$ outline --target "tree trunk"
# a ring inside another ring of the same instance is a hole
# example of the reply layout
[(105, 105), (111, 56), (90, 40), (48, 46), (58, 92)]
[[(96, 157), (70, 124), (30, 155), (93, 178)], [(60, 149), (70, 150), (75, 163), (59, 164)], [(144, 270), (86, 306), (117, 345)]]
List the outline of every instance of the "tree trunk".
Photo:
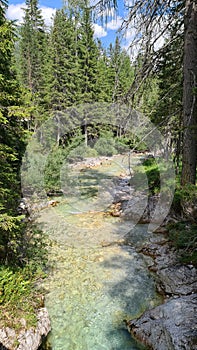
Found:
[(196, 178), (197, 150), (197, 0), (186, 0), (186, 4), (184, 22), (184, 64), (183, 68), (184, 72), (183, 97), (183, 163), (181, 179), (181, 184), (184, 185), (188, 183), (195, 184)]

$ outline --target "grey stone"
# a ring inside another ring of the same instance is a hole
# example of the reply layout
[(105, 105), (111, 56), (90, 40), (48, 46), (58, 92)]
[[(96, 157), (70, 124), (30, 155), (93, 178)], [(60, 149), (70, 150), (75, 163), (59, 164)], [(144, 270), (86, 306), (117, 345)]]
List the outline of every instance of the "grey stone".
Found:
[(191, 269), (190, 268), (186, 266), (182, 266), (178, 265), (179, 266), (175, 266), (167, 267), (163, 269), (159, 269), (157, 272), (162, 283), (164, 287), (165, 293), (170, 294), (187, 295), (197, 291), (197, 275), (196, 270), (195, 268)]
[(42, 308), (38, 310), (37, 318), (38, 320), (36, 328), (31, 328), (27, 330), (25, 329), (21, 330), (18, 335), (13, 329), (6, 327), (0, 330), (0, 350), (37, 350), (41, 344), (43, 340), (51, 330), (50, 321), (48, 313), (46, 308)]
[(155, 308), (144, 313), (144, 315), (138, 319), (133, 320), (128, 322), (128, 329), (138, 339), (155, 350), (179, 350), (183, 349), (188, 350), (197, 350), (197, 294), (194, 294), (177, 298), (173, 298), (167, 301), (163, 304)]

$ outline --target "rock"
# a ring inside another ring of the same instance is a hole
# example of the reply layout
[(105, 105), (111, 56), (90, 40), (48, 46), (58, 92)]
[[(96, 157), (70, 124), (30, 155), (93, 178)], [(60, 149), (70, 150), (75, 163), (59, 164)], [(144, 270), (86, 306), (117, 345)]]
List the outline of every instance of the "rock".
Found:
[(163, 304), (155, 308), (144, 313), (142, 317), (127, 322), (128, 329), (135, 337), (154, 350), (179, 350), (183, 349), (188, 350), (197, 350), (197, 294), (196, 294), (170, 299)]
[(169, 294), (186, 295), (193, 293), (197, 293), (197, 272), (195, 268), (192, 268), (192, 269), (187, 266), (176, 265), (176, 266), (167, 267), (162, 269), (157, 269), (157, 273), (164, 288), (165, 293)]
[[(149, 270), (156, 274), (157, 288), (159, 292), (164, 296), (165, 303), (153, 309), (146, 312), (138, 319), (127, 322), (128, 328), (132, 334), (142, 342), (154, 350), (197, 350), (197, 269), (192, 265), (181, 265), (178, 261), (176, 251), (170, 247), (166, 236), (163, 236), (158, 233), (149, 233), (148, 240), (139, 241), (138, 246), (138, 252), (144, 254)], [(132, 230), (128, 235), (127, 240), (133, 240), (133, 234)]]
[(115, 203), (117, 204), (112, 204), (109, 210), (108, 211), (108, 212), (111, 216), (118, 217), (121, 215), (121, 203)]
[(131, 199), (122, 203), (122, 213), (121, 217), (122, 217), (127, 220), (131, 220), (137, 223), (140, 219), (142, 217), (147, 205), (147, 196), (143, 194), (137, 193), (134, 192)]
[(38, 310), (37, 316), (38, 320), (37, 327), (35, 328), (25, 329), (21, 330), (18, 335), (12, 328), (6, 327), (0, 330), (0, 350), (37, 350), (41, 344), (44, 338), (47, 336), (51, 329), (49, 317), (48, 313), (45, 307)]

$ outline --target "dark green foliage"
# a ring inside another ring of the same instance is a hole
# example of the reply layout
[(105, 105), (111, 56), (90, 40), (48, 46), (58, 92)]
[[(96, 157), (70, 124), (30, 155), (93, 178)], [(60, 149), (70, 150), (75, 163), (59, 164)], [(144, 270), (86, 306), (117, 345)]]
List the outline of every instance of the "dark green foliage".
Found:
[[(80, 130), (76, 129), (74, 133), (72, 138), (66, 147), (56, 146), (52, 149), (47, 159), (44, 172), (44, 187), (46, 192), (57, 191), (61, 189), (61, 170), (64, 165), (66, 172), (66, 165), (70, 162), (83, 159), (85, 156), (86, 149), (85, 145), (84, 136), (82, 135)], [(83, 141), (83, 146), (82, 144)]]
[[(186, 216), (185, 209), (189, 209), (189, 207), (195, 207), (197, 203), (197, 187), (194, 185), (189, 184), (185, 186), (182, 187), (178, 184), (175, 192), (173, 201), (172, 205), (172, 209), (174, 210), (176, 214), (183, 216)], [(195, 221), (195, 217), (192, 216), (192, 212), (191, 211), (190, 216), (191, 214), (190, 221)]]
[(21, 269), (14, 269), (7, 267), (2, 266), (0, 269), (0, 327), (4, 327), (6, 326), (19, 330), (24, 327), (19, 321), (20, 319), (24, 318), (26, 322), (26, 327), (28, 328), (34, 326), (36, 326), (37, 322), (36, 311), (38, 308), (43, 306), (43, 302), (42, 297), (35, 289), (35, 284), (43, 277), (43, 273), (39, 272), (32, 274), (27, 268)]
[(24, 21), (19, 31), (19, 40), (16, 49), (16, 57), (17, 61), (16, 66), (18, 66), (17, 70), (19, 79), (24, 89), (24, 95), (27, 106), (31, 112), (28, 122), (28, 127), (30, 130), (34, 130), (46, 116), (46, 110), (49, 106), (48, 82), (48, 74), (50, 71), (50, 63), (49, 65), (50, 58), (47, 46), (48, 46), (48, 37), (45, 31), (44, 21), (41, 14), (41, 11), (38, 7), (38, 0), (27, 0), (26, 3), (27, 8), (24, 9)]
[[(130, 180), (131, 184), (136, 185), (143, 190), (148, 189), (150, 194), (151, 195), (158, 194), (160, 190), (160, 173), (157, 162), (156, 161), (154, 157), (151, 157), (144, 160), (142, 160), (142, 163), (133, 168), (134, 174)], [(143, 188), (147, 185), (147, 188)]]
[(169, 238), (173, 246), (178, 250), (178, 254), (181, 262), (183, 263), (190, 264), (197, 266), (197, 224), (191, 224), (184, 222), (180, 222), (178, 223), (169, 224), (168, 226), (169, 232)]
[(98, 48), (94, 40), (93, 35), (94, 33), (92, 27), (91, 18), (91, 14), (90, 10), (86, 1), (82, 9), (82, 13), (80, 17), (80, 21), (79, 36), (77, 51), (79, 66), (79, 74), (81, 82), (80, 87), (81, 97), (80, 102), (86, 103), (93, 102), (97, 100), (96, 92), (97, 86), (96, 86), (98, 71), (98, 65), (97, 63), (99, 55)]
[(35, 228), (29, 227), (24, 221), (24, 216), (19, 216), (17, 210), (21, 194), (20, 191), (20, 166), (25, 146), (25, 130), (23, 129), (25, 114), (23, 108), (21, 99), (22, 93), (13, 68), (13, 57), (15, 34), (15, 29), (12, 23), (5, 19), (5, 4), (1, 2), (0, 5), (0, 230), (0, 304), (1, 308), (0, 313), (0, 327), (7, 326), (18, 328), (22, 328), (18, 320), (22, 318), (26, 318), (27, 327), (35, 325), (36, 321), (35, 310), (42, 305), (41, 297), (34, 291), (34, 284), (37, 278), (41, 278), (41, 270), (42, 262), (46, 261), (46, 253), (44, 239), (42, 233)]
[(109, 59), (108, 78), (111, 83), (112, 99), (113, 102), (123, 101), (125, 95), (128, 91), (133, 81), (134, 77), (134, 70), (131, 64), (130, 58), (126, 51), (127, 50), (122, 49), (120, 43), (119, 39), (117, 36), (115, 43), (115, 45), (110, 44), (109, 51)]
[(58, 110), (62, 110), (80, 101), (80, 89), (79, 82), (80, 78), (79, 73), (79, 66), (77, 48), (77, 34), (78, 30), (75, 26), (75, 22), (72, 20), (71, 16), (67, 15), (64, 10), (57, 10), (54, 20), (54, 24), (52, 28), (51, 39), (51, 61), (52, 59), (51, 90), (50, 92), (51, 96), (51, 107), (54, 111)]
[(155, 159), (156, 158), (151, 157), (147, 159), (142, 163), (145, 170), (148, 181), (149, 191), (153, 194), (158, 193), (160, 188), (160, 172), (158, 168), (158, 165)]
[[(13, 259), (16, 263), (16, 253), (20, 231), (20, 218), (18, 218), (16, 210), (17, 206), (17, 201), (20, 195), (20, 185), (19, 176), (20, 162), (24, 149), (24, 132), (22, 126), (20, 115), (18, 112), (18, 106), (20, 102), (20, 89), (16, 79), (15, 73), (12, 69), (12, 56), (14, 45), (14, 26), (3, 17), (2, 17), (0, 23), (0, 54), (3, 58), (0, 65), (0, 119), (1, 123), (0, 132), (0, 229), (1, 233), (0, 238), (0, 261), (8, 263)], [(5, 16), (5, 7), (2, 16)]]
[(169, 236), (170, 240), (172, 244), (177, 250), (180, 261), (187, 264), (191, 263), (197, 266), (197, 216), (196, 212), (197, 204), (197, 187), (194, 185), (189, 184), (189, 185), (183, 187), (177, 186), (174, 197), (171, 210), (174, 214), (180, 218), (180, 222), (168, 224)]
[(65, 149), (60, 148), (62, 147), (56, 147), (50, 154), (47, 159), (47, 162), (45, 167), (44, 178), (45, 184), (44, 184), (46, 192), (55, 191), (57, 191), (61, 189), (60, 176), (60, 171), (64, 162), (65, 161), (68, 154), (68, 151)]
[(97, 157), (98, 155), (97, 151), (89, 146), (85, 146), (84, 141), (80, 145), (70, 151), (68, 158), (68, 161), (83, 160), (85, 158)]
[(99, 56), (97, 62), (97, 76), (95, 89), (96, 92), (95, 97), (95, 101), (104, 102), (112, 102), (113, 88), (113, 79), (110, 75), (111, 71), (109, 65), (109, 58), (107, 57), (106, 50), (103, 49), (101, 44), (98, 40), (98, 48)]
[(115, 140), (115, 147), (117, 151), (117, 153), (121, 154), (127, 152), (129, 152), (129, 147), (127, 141), (124, 137), (116, 137)]
[(117, 153), (117, 151), (115, 147), (115, 139), (113, 138), (113, 134), (109, 131), (105, 131), (101, 132), (100, 136), (94, 147), (94, 148), (100, 156), (111, 156)]

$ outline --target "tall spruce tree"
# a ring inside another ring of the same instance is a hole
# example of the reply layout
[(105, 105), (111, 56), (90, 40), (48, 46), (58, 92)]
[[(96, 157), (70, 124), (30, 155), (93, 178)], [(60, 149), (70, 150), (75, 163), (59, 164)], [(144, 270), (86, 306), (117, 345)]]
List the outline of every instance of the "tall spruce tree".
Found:
[(130, 58), (125, 49), (122, 49), (121, 46), (120, 41), (118, 37), (116, 37), (115, 43), (114, 47), (111, 43), (109, 49), (109, 63), (110, 61), (109, 67), (112, 87), (113, 95), (112, 100), (115, 102), (122, 100), (124, 95), (125, 95), (129, 88), (132, 83), (134, 76), (134, 71), (131, 64)]
[(70, 13), (66, 13), (63, 9), (57, 11), (54, 20), (51, 36), (51, 48), (52, 70), (51, 97), (51, 104), (52, 110), (62, 110), (69, 106), (79, 102), (80, 97), (79, 76), (79, 67), (76, 44), (77, 38), (77, 32), (73, 21)]
[(97, 62), (97, 76), (95, 88), (96, 88), (96, 95), (95, 93), (96, 98), (95, 101), (98, 102), (112, 102), (112, 88), (113, 84), (111, 84), (110, 72), (109, 65), (109, 59), (107, 55), (106, 49), (103, 48), (100, 40), (97, 40), (96, 45), (97, 43), (98, 50), (98, 54), (99, 54)]
[(94, 32), (92, 26), (91, 13), (88, 1), (86, 0), (81, 8), (80, 13), (79, 35), (78, 40), (78, 53), (77, 53), (79, 61), (79, 68), (80, 68), (79, 72), (81, 83), (81, 102), (89, 103), (90, 102), (96, 101), (96, 86), (98, 71), (98, 65), (97, 63), (99, 55), (99, 51), (94, 39)]
[(16, 79), (15, 73), (12, 69), (12, 56), (14, 48), (14, 41), (15, 37), (13, 24), (5, 18), (5, 14), (7, 3), (1, 1), (0, 4), (0, 233), (0, 262), (5, 263), (16, 262), (17, 256), (17, 250), (19, 242), (20, 230), (20, 223), (18, 218), (16, 209), (17, 205), (17, 200), (20, 194), (19, 170), (21, 157), (24, 149), (24, 141), (23, 143), (24, 134), (22, 126), (22, 120), (20, 117), (19, 109), (20, 99), (20, 89)]
[[(142, 1), (137, 0), (127, 3), (128, 15), (123, 24), (123, 28), (127, 29), (134, 26), (136, 32), (132, 44), (138, 43), (138, 47), (141, 42), (141, 49), (144, 54), (142, 67), (136, 76), (134, 82), (129, 90), (127, 96), (131, 95), (131, 101), (139, 90), (143, 82), (154, 69), (163, 52), (163, 48), (170, 47), (172, 40), (176, 39), (180, 32), (184, 34), (183, 58), (183, 113), (182, 117), (183, 123), (183, 139), (182, 168), (181, 181), (182, 185), (189, 184), (195, 184), (196, 180), (197, 152), (197, 104), (196, 93), (197, 85), (196, 81), (197, 71), (197, 10), (196, 1), (188, 0), (184, 0), (176, 1), (172, 0), (168, 1), (150, 1), (152, 0)], [(167, 35), (176, 22), (176, 30), (173, 35), (165, 46), (157, 49), (158, 40)], [(118, 2), (109, 0), (104, 2), (104, 8), (116, 7)], [(103, 1), (98, 1), (97, 6), (103, 9)]]
[(41, 116), (44, 112), (45, 108), (47, 108), (46, 79), (47, 56), (47, 35), (45, 31), (45, 27), (41, 12), (38, 6), (38, 0), (26, 0), (26, 7), (24, 10), (24, 21), (21, 27), (18, 47), (19, 55), (18, 53), (20, 69), (18, 69), (20, 81), (26, 89), (27, 95), (31, 93), (32, 113), (29, 123), (29, 128), (35, 129), (39, 124), (39, 119), (43, 120)]

